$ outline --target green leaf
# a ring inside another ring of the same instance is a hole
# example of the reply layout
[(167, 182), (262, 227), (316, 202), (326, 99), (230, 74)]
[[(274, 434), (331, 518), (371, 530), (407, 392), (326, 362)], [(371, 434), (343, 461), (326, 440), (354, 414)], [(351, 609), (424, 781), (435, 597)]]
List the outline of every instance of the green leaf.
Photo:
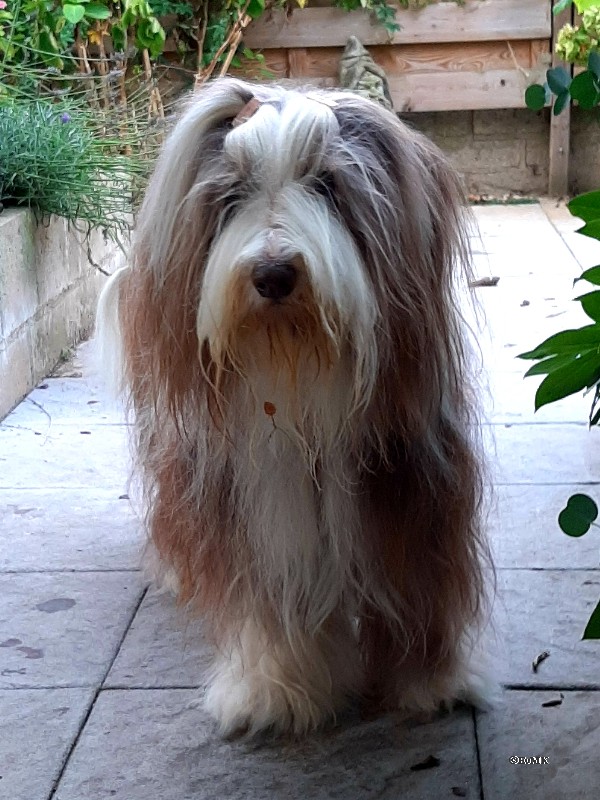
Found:
[(582, 637), (583, 640), (590, 639), (600, 639), (600, 602), (599, 602), (590, 617), (588, 621)]
[(43, 61), (49, 66), (62, 70), (65, 64), (58, 54), (60, 52), (58, 43), (55, 36), (51, 31), (45, 29), (40, 31), (37, 44)]
[(600, 191), (596, 190), (576, 196), (568, 204), (569, 210), (573, 216), (581, 218), (584, 222), (600, 219)]
[(80, 22), (83, 18), (85, 14), (85, 7), (80, 4), (65, 4), (63, 7), (63, 13), (68, 22), (75, 25)]
[(586, 494), (574, 494), (569, 498), (568, 505), (579, 514), (591, 523), (592, 523), (597, 519), (599, 511), (596, 502)]
[(600, 93), (596, 76), (591, 71), (584, 71), (577, 75), (573, 80), (569, 89), (571, 96), (583, 109), (590, 110), (595, 107), (600, 99)]
[(570, 363), (563, 366), (548, 374), (537, 389), (535, 397), (535, 411), (539, 410), (543, 406), (564, 398), (590, 387), (600, 379), (600, 353), (595, 351), (586, 353), (576, 358)]
[(517, 357), (524, 359), (536, 360), (559, 354), (575, 354), (600, 346), (600, 325), (589, 325), (576, 329), (571, 329), (559, 332), (545, 340), (532, 350), (521, 354)]
[(553, 110), (553, 115), (557, 116), (563, 111), (570, 101), (570, 95), (568, 89), (565, 89), (558, 94), (554, 103)]
[(590, 528), (590, 524), (575, 513), (567, 506), (567, 507), (560, 512), (558, 516), (558, 524), (563, 533), (574, 538), (578, 538), (586, 534)]
[(558, 15), (568, 8), (571, 4), (573, 0), (560, 0), (555, 3), (552, 10), (554, 15)]
[(569, 498), (566, 506), (560, 513), (558, 519), (559, 525), (562, 531), (566, 534), (573, 537), (579, 537), (587, 533), (590, 527), (598, 517), (598, 507), (594, 500), (587, 495), (581, 494), (575, 494)]
[(528, 109), (535, 111), (541, 110), (546, 105), (546, 92), (544, 87), (540, 84), (533, 84), (526, 89), (525, 96), (525, 102)]
[(572, 362), (576, 357), (572, 354), (566, 355), (558, 355), (552, 356), (543, 360), (529, 368), (523, 377), (529, 377), (539, 375), (546, 375), (567, 364)]
[(576, 232), (594, 239), (600, 239), (600, 219), (592, 220), (582, 227), (578, 229)]
[(598, 0), (574, 0), (577, 10), (581, 15), (585, 11), (593, 8), (598, 5)]
[(574, 283), (583, 280), (595, 285), (600, 285), (600, 265), (593, 267), (588, 269), (583, 272), (580, 277), (576, 279)]
[(600, 290), (595, 290), (575, 298), (576, 300), (581, 302), (583, 310), (590, 318), (596, 322), (600, 322)]
[(125, 47), (126, 40), (125, 31), (120, 25), (116, 24), (111, 27), (111, 36), (114, 48), (117, 51), (123, 51)]
[(164, 30), (156, 18), (151, 17), (140, 20), (137, 26), (136, 33), (136, 43), (142, 48), (146, 48), (152, 57), (156, 57), (162, 53), (166, 37)]
[(105, 6), (99, 3), (91, 2), (85, 6), (85, 17), (91, 19), (96, 19), (101, 20), (110, 18), (111, 14), (110, 10)]
[(251, 0), (247, 8), (247, 14), (253, 19), (255, 19), (261, 15), (264, 11), (265, 7), (265, 0)]
[(596, 50), (591, 50), (588, 59), (588, 70), (592, 72), (596, 77), (600, 79), (600, 53)]
[(564, 91), (568, 89), (571, 82), (571, 78), (570, 75), (564, 67), (555, 67), (547, 70), (546, 77), (548, 85), (552, 92), (557, 95), (561, 95)]

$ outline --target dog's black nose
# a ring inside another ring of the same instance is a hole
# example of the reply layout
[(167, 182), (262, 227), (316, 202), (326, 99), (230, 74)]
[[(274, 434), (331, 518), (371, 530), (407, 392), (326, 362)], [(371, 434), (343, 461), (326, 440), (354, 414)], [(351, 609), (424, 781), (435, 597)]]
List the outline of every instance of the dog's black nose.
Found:
[(280, 300), (290, 295), (295, 287), (297, 275), (295, 267), (286, 263), (270, 263), (259, 265), (255, 267), (252, 274), (252, 278), (254, 286), (257, 291), (262, 297), (273, 300)]

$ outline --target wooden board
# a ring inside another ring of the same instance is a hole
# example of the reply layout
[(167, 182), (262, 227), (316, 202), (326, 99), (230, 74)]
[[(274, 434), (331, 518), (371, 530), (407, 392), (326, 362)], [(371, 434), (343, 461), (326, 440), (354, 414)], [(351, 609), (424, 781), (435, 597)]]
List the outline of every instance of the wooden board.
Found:
[(418, 10), (399, 9), (397, 19), (402, 28), (391, 37), (365, 10), (349, 12), (333, 7), (296, 9), (289, 17), (284, 9), (277, 9), (253, 22), (245, 32), (244, 43), (252, 49), (321, 47), (343, 47), (350, 35), (357, 35), (364, 45), (432, 43), (538, 39), (551, 37), (551, 5), (549, 0), (467, 0), (465, 7), (451, 2), (435, 3)]
[(529, 82), (521, 72), (514, 70), (489, 70), (485, 72), (423, 73), (417, 74), (411, 73), (401, 76), (390, 77), (390, 90), (396, 112), (448, 111), (520, 108), (524, 107), (524, 92)]
[[(549, 57), (549, 43), (546, 39), (533, 42), (486, 42), (480, 43), (395, 46), (375, 46), (369, 49), (375, 59), (386, 71), (397, 111), (437, 111), (524, 107), (524, 91), (529, 84), (542, 79)], [(337, 85), (341, 48), (291, 48), (265, 51), (265, 64), (273, 79), (281, 80), (287, 78), (300, 82), (331, 86)], [(258, 79), (262, 78), (254, 64), (246, 62), (240, 71), (232, 70), (233, 74), (241, 74)]]
[[(571, 103), (557, 116), (551, 115), (550, 132), (549, 168), (549, 195), (559, 197), (568, 195), (569, 183), (570, 131)], [(568, 8), (553, 19), (553, 42), (555, 42), (559, 31), (566, 24), (572, 21), (572, 8)], [(552, 66), (562, 66), (572, 71), (571, 67), (560, 60), (553, 50)]]
[[(533, 42), (526, 41), (420, 45), (396, 46), (374, 46), (369, 48), (370, 55), (390, 75), (409, 73), (484, 72), (490, 70), (523, 70), (531, 74), (532, 81), (540, 77), (540, 71), (546, 68), (546, 58), (549, 54), (549, 41), (538, 40), (539, 47), (532, 47)], [(289, 77), (334, 77), (338, 75), (343, 48), (315, 48), (288, 49)], [(274, 68), (274, 74), (281, 77), (282, 56), (283, 50), (268, 50), (264, 52), (268, 69)]]
[[(454, 73), (407, 73), (401, 76), (390, 76), (389, 81), (390, 91), (396, 113), (435, 111), (449, 111), (518, 108), (524, 107), (524, 92), (528, 82), (522, 74), (515, 70), (496, 70), (483, 73), (458, 72)], [(320, 78), (315, 76), (309, 79), (293, 79), (291, 83), (308, 83), (316, 87), (334, 87), (337, 82), (335, 78)]]

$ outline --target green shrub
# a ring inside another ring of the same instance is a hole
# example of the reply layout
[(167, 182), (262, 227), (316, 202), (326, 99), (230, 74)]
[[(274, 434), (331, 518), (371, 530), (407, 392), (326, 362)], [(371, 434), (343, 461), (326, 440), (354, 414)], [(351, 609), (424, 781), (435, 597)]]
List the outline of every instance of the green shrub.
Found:
[(52, 102), (47, 99), (8, 96), (0, 99), (0, 199), (2, 204), (31, 207), (44, 214), (57, 214), (72, 222), (103, 230), (110, 237), (117, 240), (129, 230), (132, 216), (153, 160), (151, 150), (145, 154), (134, 152), (128, 141), (144, 135), (143, 131), (131, 131), (127, 121), (101, 114), (88, 108), (85, 102), (67, 99)]

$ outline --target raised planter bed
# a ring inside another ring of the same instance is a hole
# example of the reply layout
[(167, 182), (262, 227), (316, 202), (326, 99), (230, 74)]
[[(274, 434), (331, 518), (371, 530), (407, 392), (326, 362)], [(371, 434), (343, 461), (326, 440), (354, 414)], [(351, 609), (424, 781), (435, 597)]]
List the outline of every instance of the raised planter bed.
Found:
[[(89, 262), (87, 245), (82, 236), (69, 227), (64, 219), (53, 217), (45, 224), (38, 224), (31, 211), (8, 209), (0, 215), (0, 418), (10, 411), (40, 380), (51, 372), (63, 353), (80, 341), (91, 331), (98, 295), (105, 279), (103, 274)], [(112, 269), (122, 256), (113, 243), (106, 243), (101, 234), (95, 233), (89, 243), (96, 264)]]

